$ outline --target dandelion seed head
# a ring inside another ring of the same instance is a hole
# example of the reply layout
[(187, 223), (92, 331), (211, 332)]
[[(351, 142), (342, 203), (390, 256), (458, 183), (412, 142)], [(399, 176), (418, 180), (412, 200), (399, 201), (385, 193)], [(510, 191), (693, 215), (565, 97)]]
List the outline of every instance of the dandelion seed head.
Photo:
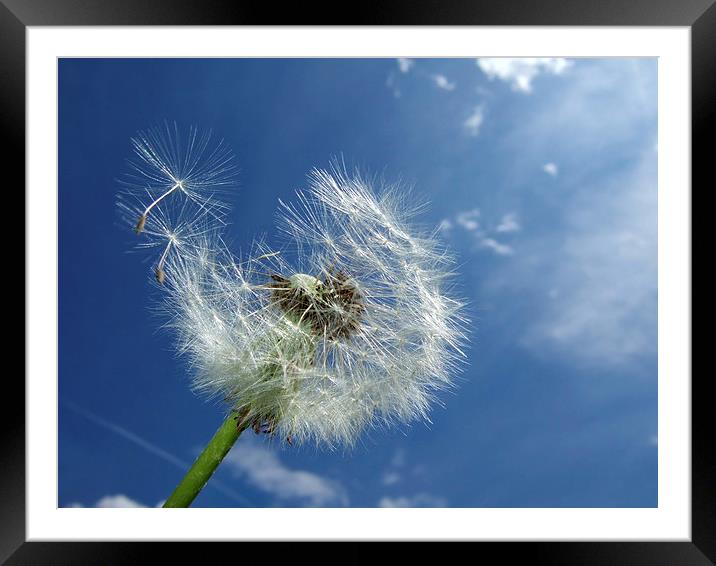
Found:
[(234, 258), (214, 232), (205, 232), (168, 259), (165, 266), (166, 315), (178, 336), (179, 350), (190, 357), (195, 391), (223, 399), (256, 428), (299, 441), (311, 441), (330, 447), (353, 444), (368, 426), (386, 426), (426, 419), (439, 391), (451, 387), (460, 363), (465, 324), (461, 302), (451, 296), (446, 282), (451, 274), (452, 260), (434, 239), (409, 227), (410, 214), (395, 186), (375, 193), (369, 182), (336, 167), (330, 171), (316, 170), (310, 175), (308, 190), (298, 193), (297, 204), (281, 203), (280, 224), (289, 239), (299, 245), (295, 262), (259, 242), (244, 261)]
[(168, 124), (139, 133), (133, 140), (134, 156), (118, 202), (121, 217), (136, 231), (136, 246), (158, 252), (153, 277), (164, 292), (162, 306), (167, 326), (176, 333), (178, 352), (188, 358), (195, 392), (226, 401), (245, 426), (298, 442), (311, 442), (331, 448), (354, 444), (365, 429), (426, 420), (441, 391), (451, 387), (461, 364), (466, 322), (461, 301), (452, 295), (453, 260), (432, 233), (417, 228), (412, 222), (423, 206), (403, 186), (365, 177), (336, 162), (330, 169), (313, 169), (306, 185), (291, 202), (279, 202), (278, 225), (294, 254), (277, 250), (258, 239), (244, 257), (234, 257), (221, 236), (227, 207), (218, 196), (234, 183), (235, 165), (226, 145), (193, 127), (183, 134), (176, 125)]

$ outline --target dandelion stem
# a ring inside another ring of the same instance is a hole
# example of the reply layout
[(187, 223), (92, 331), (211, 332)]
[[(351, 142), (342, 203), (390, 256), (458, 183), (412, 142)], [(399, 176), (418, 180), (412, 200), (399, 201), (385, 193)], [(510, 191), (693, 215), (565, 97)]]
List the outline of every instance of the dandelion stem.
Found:
[(207, 483), (220, 463), (229, 451), (243, 431), (248, 427), (249, 423), (242, 414), (231, 414), (218, 430), (170, 496), (163, 505), (164, 508), (188, 507)]

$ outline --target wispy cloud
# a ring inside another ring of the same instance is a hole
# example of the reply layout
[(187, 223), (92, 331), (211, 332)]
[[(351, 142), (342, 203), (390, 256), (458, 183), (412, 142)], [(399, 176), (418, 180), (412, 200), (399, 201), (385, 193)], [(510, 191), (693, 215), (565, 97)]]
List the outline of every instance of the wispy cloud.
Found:
[(478, 58), (477, 64), (490, 80), (497, 79), (510, 83), (514, 90), (525, 93), (532, 93), (532, 82), (539, 75), (543, 73), (555, 75), (561, 75), (572, 63), (564, 58)]
[(441, 74), (436, 74), (431, 77), (435, 85), (442, 90), (451, 91), (455, 89), (456, 85), (454, 82), (450, 82), (447, 77)]
[(451, 233), (454, 226), (457, 225), (469, 234), (477, 249), (489, 250), (500, 256), (509, 256), (515, 253), (514, 248), (508, 244), (498, 241), (494, 235), (499, 234), (507, 234), (517, 232), (521, 229), (516, 213), (509, 213), (504, 215), (496, 228), (487, 230), (483, 227), (478, 219), (481, 215), (479, 208), (474, 208), (458, 212), (453, 219), (447, 218), (441, 221), (439, 228), (446, 235)]
[(387, 496), (381, 498), (378, 503), (379, 507), (388, 508), (405, 508), (428, 507), (447, 507), (447, 502), (444, 498), (425, 493), (419, 493), (412, 496), (389, 497)]
[(657, 287), (656, 160), (652, 152), (646, 151), (642, 163), (630, 172), (594, 182), (564, 203), (564, 233), (547, 232), (522, 243), (527, 261), (514, 263), (491, 273), (489, 285), (504, 290), (509, 288), (530, 299), (533, 315), (523, 329), (521, 343), (539, 355), (558, 356), (600, 366), (618, 366), (637, 361), (656, 351), (657, 306)]
[(414, 67), (415, 63), (412, 59), (406, 58), (398, 58), (397, 61), (398, 66), (401, 73), (407, 73)]
[(277, 454), (270, 449), (261, 445), (251, 437), (246, 437), (239, 442), (225, 458), (225, 465), (238, 477), (244, 478), (253, 486), (276, 497), (281, 501), (296, 500), (308, 506), (348, 506), (348, 497), (344, 488), (337, 482), (308, 471), (290, 469), (279, 458)]
[(479, 105), (474, 108), (472, 112), (463, 123), (463, 126), (470, 136), (478, 136), (484, 121), (485, 114), (483, 105)]
[(393, 468), (401, 468), (405, 466), (406, 460), (406, 455), (404, 449), (398, 449), (393, 456), (391, 460), (390, 466)]
[(401, 92), (397, 84), (395, 75), (392, 71), (386, 78), (386, 86), (392, 93), (395, 98), (401, 98)]
[[(106, 495), (99, 499), (92, 507), (99, 508), (146, 508), (147, 506), (123, 494), (116, 494), (112, 495)], [(78, 502), (73, 502), (66, 506), (72, 508), (82, 508), (86, 506)], [(163, 501), (156, 507), (160, 507)]]
[[(523, 187), (530, 187), (536, 163), (543, 163), (546, 143), (559, 175), (561, 169), (570, 167), (570, 185), (543, 197), (549, 208), (535, 213), (535, 222), (542, 222), (538, 229), (530, 230), (530, 238), (521, 238), (515, 259), (493, 268), (484, 280), (483, 295), (494, 293), (514, 301), (514, 309), (522, 309), (528, 302), (531, 314), (522, 327), (519, 342), (537, 356), (585, 367), (634, 370), (634, 376), (650, 370), (657, 342), (657, 156), (653, 150), (657, 109), (657, 75), (655, 61), (629, 61), (606, 61), (581, 62), (570, 69), (570, 80), (544, 97), (536, 94), (530, 102), (532, 110), (503, 137), (504, 151), (516, 155), (515, 176)], [(510, 201), (526, 203), (535, 196), (533, 191), (516, 192), (510, 193)]]
[(395, 471), (386, 471), (383, 475), (381, 481), (382, 484), (388, 486), (396, 484), (400, 482), (402, 478), (401, 479), (401, 474)]
[(398, 483), (402, 480), (402, 474), (405, 463), (405, 452), (400, 448), (394, 455), (389, 464), (388, 468), (385, 470), (381, 479), (381, 483), (386, 486), (394, 485)]
[(453, 228), (453, 223), (450, 219), (446, 218), (441, 220), (440, 224), (438, 226), (438, 230), (444, 234), (448, 234)]
[(477, 219), (480, 215), (480, 211), (478, 208), (474, 208), (474, 209), (463, 211), (457, 214), (456, 218), (456, 222), (465, 229), (469, 231), (476, 231), (479, 227), (479, 223)]
[[(60, 404), (97, 425), (125, 439), (139, 447), (145, 451), (161, 459), (175, 467), (183, 471), (188, 470), (191, 464), (179, 458), (127, 429), (77, 405), (69, 400), (62, 399)], [(220, 492), (235, 501), (244, 505), (253, 506), (252, 502), (239, 494), (215, 478), (207, 485)]]
[(549, 163), (544, 164), (542, 168), (544, 172), (551, 176), (556, 177), (558, 174), (558, 167), (555, 163), (551, 162), (547, 162)]
[(499, 242), (493, 238), (483, 236), (478, 240), (478, 244), (482, 247), (494, 251), (498, 255), (505, 256), (514, 255), (514, 250), (511, 246)]
[(598, 191), (607, 202), (585, 197), (568, 221), (571, 235), (555, 253), (559, 261), (551, 270), (551, 284), (561, 291), (558, 298), (546, 304), (541, 316), (526, 336), (527, 343), (536, 348), (542, 348), (547, 345), (561, 349), (572, 349), (577, 344), (581, 355), (601, 364), (619, 364), (627, 361), (635, 355), (654, 350), (655, 346), (657, 280), (655, 172), (644, 171), (612, 188), (601, 187)]
[(500, 233), (506, 233), (517, 232), (521, 230), (521, 226), (515, 213), (508, 213), (503, 216), (501, 221), (499, 225), (497, 226), (496, 231)]
[(110, 495), (102, 497), (95, 505), (95, 507), (102, 508), (141, 508), (146, 506), (122, 494), (118, 494), (116, 495)]

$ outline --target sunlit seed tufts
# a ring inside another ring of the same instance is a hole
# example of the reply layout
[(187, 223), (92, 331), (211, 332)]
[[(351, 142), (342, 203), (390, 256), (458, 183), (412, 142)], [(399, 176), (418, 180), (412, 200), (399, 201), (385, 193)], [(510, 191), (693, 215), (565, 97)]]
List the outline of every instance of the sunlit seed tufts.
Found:
[(464, 323), (462, 303), (451, 296), (447, 287), (452, 261), (435, 239), (411, 229), (399, 187), (385, 187), (377, 194), (364, 179), (337, 171), (314, 171), (308, 191), (299, 194), (299, 206), (283, 205), (281, 225), (300, 250), (296, 261), (290, 263), (281, 255), (260, 245), (246, 261), (236, 261), (218, 241), (204, 240), (191, 253), (175, 254), (167, 265), (169, 291), (166, 312), (179, 336), (180, 349), (191, 357), (196, 390), (227, 399), (235, 409), (246, 412), (255, 428), (303, 442), (311, 440), (330, 447), (354, 443), (366, 427), (397, 424), (426, 418), (438, 392), (451, 386), (460, 362)]
[(119, 181), (123, 188), (121, 195), (121, 209), (123, 218), (131, 224), (137, 234), (143, 234), (147, 220), (157, 214), (157, 208), (161, 205), (176, 206), (187, 200), (197, 209), (219, 221), (229, 208), (222, 198), (228, 196), (236, 185), (237, 168), (232, 153), (222, 140), (215, 137), (211, 131), (201, 131), (194, 126), (182, 130), (176, 123), (166, 123), (138, 132), (132, 140), (133, 156), (128, 162), (128, 171)]
[[(366, 428), (426, 420), (439, 392), (452, 386), (461, 365), (465, 323), (463, 304), (451, 292), (453, 260), (432, 233), (421, 232), (410, 223), (420, 209), (404, 187), (373, 182), (336, 165), (330, 170), (316, 169), (309, 176), (307, 190), (298, 192), (294, 203), (280, 203), (279, 225), (294, 253), (282, 253), (258, 241), (246, 258), (233, 257), (220, 236), (224, 207), (213, 200), (209, 187), (226, 172), (212, 172), (201, 159), (182, 180), (182, 186), (172, 190), (181, 170), (160, 165), (176, 153), (149, 135), (134, 144), (156, 183), (140, 200), (119, 199), (125, 217), (135, 213), (143, 247), (156, 248), (159, 256), (153, 275), (165, 293), (162, 307), (168, 326), (176, 331), (178, 352), (189, 357), (195, 391), (226, 400), (245, 426), (295, 442), (311, 442), (332, 448), (354, 444)], [(196, 184), (195, 170), (203, 171), (203, 183)], [(224, 168), (224, 161), (213, 159), (214, 166)]]

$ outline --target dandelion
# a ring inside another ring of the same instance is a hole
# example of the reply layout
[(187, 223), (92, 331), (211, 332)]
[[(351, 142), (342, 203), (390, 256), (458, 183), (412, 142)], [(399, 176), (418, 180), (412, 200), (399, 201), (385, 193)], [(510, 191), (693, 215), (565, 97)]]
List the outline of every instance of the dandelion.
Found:
[(246, 258), (234, 258), (211, 222), (199, 229), (194, 221), (179, 245), (169, 239), (159, 261), (165, 292), (163, 306), (169, 325), (176, 332), (178, 351), (189, 357), (195, 391), (227, 402), (231, 414), (164, 506), (186, 506), (193, 500), (243, 430), (269, 434), (290, 444), (310, 442), (330, 448), (353, 445), (367, 428), (429, 419), (429, 410), (439, 392), (452, 386), (463, 355), (464, 329), (463, 304), (451, 294), (452, 260), (436, 239), (436, 232), (422, 232), (410, 224), (419, 209), (401, 186), (383, 184), (375, 191), (373, 182), (336, 164), (329, 170), (314, 169), (294, 204), (280, 202), (279, 226), (290, 245), (278, 251), (258, 240)]

